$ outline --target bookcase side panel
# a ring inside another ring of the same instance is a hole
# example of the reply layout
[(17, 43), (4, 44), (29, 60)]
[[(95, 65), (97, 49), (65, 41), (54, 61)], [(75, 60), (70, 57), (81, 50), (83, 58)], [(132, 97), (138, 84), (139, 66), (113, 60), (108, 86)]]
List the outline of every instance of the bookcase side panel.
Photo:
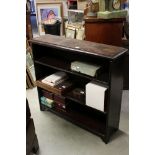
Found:
[(109, 94), (107, 111), (107, 129), (106, 131), (107, 135), (107, 139), (109, 139), (112, 134), (116, 131), (118, 130), (119, 126), (120, 117), (121, 103), (122, 98), (123, 84), (123, 66), (124, 60), (123, 62), (124, 56), (121, 56), (121, 57), (115, 60), (110, 62), (110, 77)]

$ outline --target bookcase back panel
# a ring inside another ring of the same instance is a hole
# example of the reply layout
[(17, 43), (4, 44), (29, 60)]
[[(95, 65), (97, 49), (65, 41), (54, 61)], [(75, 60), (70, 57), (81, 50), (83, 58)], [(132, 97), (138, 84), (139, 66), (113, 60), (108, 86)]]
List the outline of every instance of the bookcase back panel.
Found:
[(34, 55), (35, 59), (39, 59), (43, 57), (50, 57), (65, 60), (70, 62), (75, 61), (81, 61), (99, 65), (103, 65), (106, 70), (108, 69), (109, 65), (109, 61), (106, 59), (96, 56), (92, 56), (88, 54), (84, 54), (78, 53), (77, 55), (76, 51), (72, 51), (72, 52), (60, 49), (57, 49), (53, 48), (40, 45), (38, 46), (39, 45), (35, 46), (34, 44), (34, 48), (37, 48), (35, 53)]

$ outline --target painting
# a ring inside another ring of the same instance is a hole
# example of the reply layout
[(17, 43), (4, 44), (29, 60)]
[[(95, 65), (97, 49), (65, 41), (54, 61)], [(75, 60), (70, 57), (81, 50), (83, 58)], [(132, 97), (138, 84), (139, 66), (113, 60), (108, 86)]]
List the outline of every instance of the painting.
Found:
[(53, 19), (57, 19), (62, 20), (63, 15), (62, 8), (62, 3), (60, 2), (52, 2), (50, 3), (38, 3), (36, 4), (37, 8), (37, 14), (38, 26), (38, 30), (40, 35), (44, 35), (45, 33), (43, 23), (49, 23), (47, 22)]

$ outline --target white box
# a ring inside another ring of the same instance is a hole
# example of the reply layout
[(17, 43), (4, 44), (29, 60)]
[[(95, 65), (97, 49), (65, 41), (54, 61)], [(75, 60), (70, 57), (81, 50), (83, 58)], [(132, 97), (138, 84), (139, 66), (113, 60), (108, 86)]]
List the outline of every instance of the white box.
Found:
[(87, 105), (98, 110), (103, 111), (104, 111), (104, 105), (105, 95), (105, 91), (108, 89), (101, 84), (93, 81), (93, 82), (88, 83), (86, 86), (86, 105)]

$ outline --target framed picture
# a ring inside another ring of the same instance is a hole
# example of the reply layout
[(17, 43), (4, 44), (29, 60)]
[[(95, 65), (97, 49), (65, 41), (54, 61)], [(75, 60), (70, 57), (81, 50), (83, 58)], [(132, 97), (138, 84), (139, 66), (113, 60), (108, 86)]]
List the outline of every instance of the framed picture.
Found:
[(68, 22), (69, 24), (74, 23), (82, 23), (83, 21), (84, 15), (84, 11), (80, 10), (68, 10)]
[(62, 20), (63, 14), (62, 6), (62, 2), (48, 2), (43, 3), (38, 3), (36, 4), (37, 12), (38, 28), (39, 33), (40, 35), (44, 35), (45, 33), (44, 29), (43, 24), (45, 21), (53, 19), (57, 19)]

